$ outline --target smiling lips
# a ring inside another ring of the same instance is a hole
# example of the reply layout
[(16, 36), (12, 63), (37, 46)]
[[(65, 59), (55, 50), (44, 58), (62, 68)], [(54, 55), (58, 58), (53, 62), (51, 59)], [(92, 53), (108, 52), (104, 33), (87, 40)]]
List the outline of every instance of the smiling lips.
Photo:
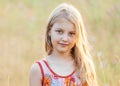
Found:
[(68, 46), (70, 44), (58, 43), (63, 46)]

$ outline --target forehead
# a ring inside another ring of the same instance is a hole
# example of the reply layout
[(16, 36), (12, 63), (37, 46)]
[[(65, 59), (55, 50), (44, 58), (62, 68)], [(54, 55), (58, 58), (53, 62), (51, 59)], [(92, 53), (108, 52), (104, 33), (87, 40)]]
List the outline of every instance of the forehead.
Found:
[(53, 23), (53, 28), (56, 29), (63, 29), (73, 31), (75, 31), (75, 27), (73, 23), (68, 20), (64, 18), (58, 18), (57, 20), (56, 18), (54, 25)]

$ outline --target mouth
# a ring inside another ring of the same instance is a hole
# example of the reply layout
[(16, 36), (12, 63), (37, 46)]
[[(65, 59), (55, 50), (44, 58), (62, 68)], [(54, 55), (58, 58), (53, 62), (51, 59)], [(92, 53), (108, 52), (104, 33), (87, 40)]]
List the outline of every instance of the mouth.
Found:
[(68, 46), (69, 44), (62, 43), (58, 43), (63, 46)]

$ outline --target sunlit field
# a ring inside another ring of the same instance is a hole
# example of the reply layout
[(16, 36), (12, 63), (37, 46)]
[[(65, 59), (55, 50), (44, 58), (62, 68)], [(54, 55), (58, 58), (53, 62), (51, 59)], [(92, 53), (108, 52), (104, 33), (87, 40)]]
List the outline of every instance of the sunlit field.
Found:
[(48, 18), (52, 10), (59, 4), (63, 2), (65, 2), (72, 3), (80, 12), (83, 18), (84, 24), (88, 34), (88, 38), (91, 45), (91, 52), (95, 65), (96, 71), (98, 78), (98, 82), (100, 86), (120, 86), (120, 0), (66, 0), (0, 0), (0, 86), (28, 86), (29, 84), (29, 73), (31, 65), (35, 62), (45, 57), (45, 53), (44, 42), (46, 26)]

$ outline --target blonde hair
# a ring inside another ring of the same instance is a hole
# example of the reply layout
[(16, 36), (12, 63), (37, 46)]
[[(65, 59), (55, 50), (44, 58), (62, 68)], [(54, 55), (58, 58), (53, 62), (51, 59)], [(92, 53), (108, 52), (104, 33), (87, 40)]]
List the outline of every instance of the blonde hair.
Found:
[(64, 18), (68, 20), (74, 24), (75, 26), (77, 37), (77, 42), (76, 42), (74, 47), (72, 48), (72, 52), (71, 52), (73, 56), (75, 63), (76, 69), (78, 76), (80, 79), (82, 83), (82, 86), (97, 86), (96, 74), (95, 71), (93, 63), (91, 59), (91, 56), (89, 52), (88, 42), (86, 32), (84, 28), (83, 22), (81, 16), (79, 12), (76, 8), (69, 4), (64, 3), (62, 4), (61, 4), (52, 11), (54, 12), (52, 12), (48, 21), (46, 35), (45, 43), (46, 53), (47, 51), (48, 55), (50, 55), (52, 51), (52, 46), (51, 39), (49, 33), (49, 32), (51, 29), (53, 25), (58, 18)]

